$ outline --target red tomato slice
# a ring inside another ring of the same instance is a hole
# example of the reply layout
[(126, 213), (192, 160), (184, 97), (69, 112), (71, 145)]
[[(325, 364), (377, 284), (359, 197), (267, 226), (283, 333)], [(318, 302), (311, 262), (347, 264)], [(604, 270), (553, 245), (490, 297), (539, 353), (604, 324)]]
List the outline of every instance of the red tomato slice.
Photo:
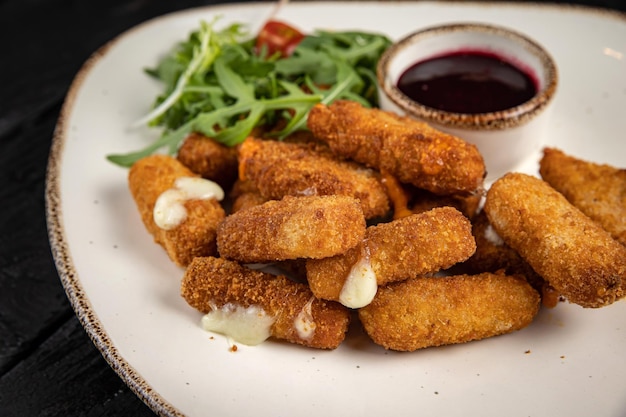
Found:
[(283, 57), (290, 56), (296, 47), (305, 36), (297, 29), (283, 22), (275, 20), (268, 20), (258, 34), (255, 47), (258, 54), (264, 45), (266, 45), (268, 57), (279, 51)]

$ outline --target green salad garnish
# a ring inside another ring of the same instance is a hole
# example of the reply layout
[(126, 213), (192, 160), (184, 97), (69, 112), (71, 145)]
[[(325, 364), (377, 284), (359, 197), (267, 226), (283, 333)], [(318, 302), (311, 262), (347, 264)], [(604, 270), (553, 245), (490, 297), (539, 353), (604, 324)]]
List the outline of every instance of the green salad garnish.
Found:
[(141, 150), (127, 154), (108, 155), (107, 159), (116, 164), (128, 167), (141, 158), (162, 150), (174, 155), (185, 137), (192, 132), (198, 132), (229, 146), (241, 143), (258, 126), (275, 127), (271, 134), (279, 140), (298, 130), (306, 129), (306, 120), (309, 110), (318, 103), (328, 104), (337, 99), (347, 99), (357, 101), (368, 107), (377, 105), (376, 65), (381, 55), (391, 42), (385, 35), (354, 31), (337, 32), (317, 31), (304, 37), (289, 56), (276, 53), (269, 55), (266, 48), (258, 48), (254, 39), (247, 39), (242, 24), (233, 24), (221, 30), (216, 30), (213, 23), (201, 22), (199, 29), (191, 33), (188, 39), (180, 44), (154, 68), (145, 71), (163, 83), (164, 92), (155, 99), (152, 111), (137, 123), (162, 128), (162, 134), (158, 140)]

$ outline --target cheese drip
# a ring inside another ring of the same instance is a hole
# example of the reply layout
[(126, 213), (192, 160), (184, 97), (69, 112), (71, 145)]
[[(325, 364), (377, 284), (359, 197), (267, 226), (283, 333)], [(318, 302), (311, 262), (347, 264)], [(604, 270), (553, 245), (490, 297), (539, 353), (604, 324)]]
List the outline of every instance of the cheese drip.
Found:
[(314, 336), (316, 328), (316, 324), (312, 315), (312, 304), (316, 297), (312, 297), (305, 305), (300, 312), (296, 317), (294, 321), (294, 326), (300, 338), (306, 340), (310, 340)]
[(214, 198), (220, 202), (224, 197), (224, 192), (218, 184), (212, 181), (198, 177), (180, 177), (176, 179), (173, 187), (165, 191), (157, 198), (153, 212), (153, 217), (156, 224), (159, 228), (166, 230), (170, 230), (181, 224), (187, 217), (187, 211), (184, 205), (185, 201), (195, 199), (200, 199), (202, 200)]
[(215, 307), (202, 318), (202, 327), (206, 330), (224, 335), (240, 343), (251, 346), (260, 344), (271, 336), (271, 328), (275, 321), (275, 317), (269, 316), (261, 307), (253, 305), (246, 308), (232, 303), (228, 303), (220, 308)]
[(361, 257), (358, 260), (352, 267), (344, 284), (340, 293), (339, 298), (340, 303), (349, 308), (359, 308), (364, 307), (372, 301), (377, 292), (378, 287), (376, 275), (371, 265), (369, 249), (365, 243), (364, 243)]

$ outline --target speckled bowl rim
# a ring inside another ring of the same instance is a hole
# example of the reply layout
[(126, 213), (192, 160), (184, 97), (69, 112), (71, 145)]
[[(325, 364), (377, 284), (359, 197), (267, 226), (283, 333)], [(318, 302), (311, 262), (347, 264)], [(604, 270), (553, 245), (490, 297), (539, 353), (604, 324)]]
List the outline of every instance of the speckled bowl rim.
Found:
[[(435, 123), (448, 127), (472, 130), (503, 130), (523, 125), (543, 111), (553, 99), (556, 93), (558, 84), (558, 68), (553, 58), (545, 48), (525, 34), (505, 27), (492, 24), (467, 22), (459, 22), (433, 26), (421, 29), (411, 33), (396, 42), (385, 51), (377, 66), (377, 80), (382, 93), (386, 95), (389, 100), (405, 113), (431, 123)], [(533, 55), (537, 57), (545, 68), (546, 76), (546, 83), (540, 91), (531, 99), (517, 106), (505, 110), (487, 113), (473, 114), (458, 113), (439, 110), (421, 104), (411, 99), (401, 91), (395, 84), (387, 80), (388, 69), (396, 55), (406, 47), (424, 39), (434, 37), (444, 33), (455, 32), (459, 31), (489, 34), (511, 39), (519, 44)]]

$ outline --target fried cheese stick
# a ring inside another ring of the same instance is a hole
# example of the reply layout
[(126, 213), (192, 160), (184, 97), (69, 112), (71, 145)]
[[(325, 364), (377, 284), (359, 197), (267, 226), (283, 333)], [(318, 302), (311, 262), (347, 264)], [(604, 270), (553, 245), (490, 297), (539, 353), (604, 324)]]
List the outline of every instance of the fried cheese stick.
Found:
[(543, 305), (554, 308), (558, 300), (558, 295), (532, 268), (517, 252), (507, 245), (495, 231), (489, 222), (485, 212), (481, 210), (472, 220), (472, 230), (476, 243), (476, 252), (461, 265), (469, 274), (503, 271), (506, 275), (524, 276), (531, 286), (541, 294)]
[(254, 314), (270, 319), (252, 323), (252, 327), (267, 326), (268, 336), (311, 347), (323, 349), (334, 349), (344, 340), (350, 318), (349, 310), (337, 303), (316, 299), (305, 284), (291, 281), (285, 277), (247, 268), (235, 262), (213, 257), (200, 257), (194, 259), (187, 269), (182, 279), (181, 294), (190, 306), (205, 314), (214, 311), (234, 311), (238, 307), (243, 309), (256, 308)]
[(308, 283), (314, 294), (319, 298), (338, 301), (351, 308), (359, 308), (370, 302), (378, 286), (391, 282), (403, 280), (424, 274), (433, 273), (450, 267), (469, 258), (476, 249), (469, 220), (453, 207), (442, 207), (419, 214), (415, 214), (367, 228), (364, 238), (360, 244), (341, 255), (323, 259), (307, 260), (306, 266)]
[(189, 179), (209, 182), (200, 178), (173, 157), (162, 155), (152, 155), (139, 160), (130, 169), (128, 175), (129, 188), (147, 230), (153, 235), (155, 242), (161, 245), (166, 251), (173, 262), (180, 266), (186, 266), (195, 256), (208, 256), (217, 254), (216, 237), (216, 230), (218, 225), (225, 217), (225, 212), (216, 198), (184, 198), (178, 208), (183, 210), (184, 218), (180, 224), (165, 228), (157, 224), (155, 220), (155, 207), (159, 199), (167, 192), (176, 189), (177, 179)]
[(254, 183), (262, 196), (268, 199), (280, 199), (284, 196), (315, 195), (347, 195), (360, 200), (364, 214), (367, 219), (384, 216), (390, 209), (389, 201), (384, 187), (374, 171), (352, 162), (340, 161), (331, 153), (326, 145), (300, 142), (292, 143), (250, 138), (243, 142), (239, 149), (239, 177)]
[(568, 155), (557, 149), (547, 147), (540, 162), (540, 173), (543, 179), (568, 199), (575, 206), (588, 216), (597, 222), (617, 240), (626, 246), (626, 170), (617, 168), (606, 164), (599, 164), (582, 160)]
[(485, 166), (483, 158), (476, 147), (456, 137), (439, 131), (421, 122), (378, 109), (368, 109), (355, 102), (339, 100), (328, 106), (319, 104), (312, 108), (308, 117), (307, 125), (317, 138), (329, 144), (332, 152), (394, 176), (401, 182), (408, 183), (440, 195), (464, 193), (473, 193), (482, 186), (485, 175)]
[(400, 351), (413, 351), (422, 348), (468, 342), (508, 333), (524, 328), (531, 323), (539, 309), (539, 295), (525, 280), (511, 276), (488, 273), (477, 275), (463, 275), (440, 277), (420, 277), (381, 287), (371, 304), (359, 310), (358, 314), (366, 332), (374, 342), (388, 349)]
[(226, 146), (208, 137), (198, 133), (193, 133), (186, 137), (178, 151), (177, 158), (180, 162), (198, 175), (216, 182), (224, 189), (230, 189), (237, 177), (238, 173), (238, 167), (237, 152), (236, 148)]
[(475, 217), (479, 209), (482, 197), (480, 194), (464, 195), (450, 195), (442, 196), (431, 193), (427, 191), (417, 189), (412, 192), (410, 203), (410, 210), (415, 213), (420, 213), (436, 207), (450, 206), (456, 208), (471, 220)]
[(359, 202), (352, 197), (336, 195), (320, 196), (286, 197), (281, 200), (272, 200), (229, 215), (217, 228), (217, 241), (219, 254), (223, 257), (245, 263), (266, 263), (290, 259), (309, 258), (323, 258), (340, 254), (357, 245), (362, 239), (365, 233), (366, 223)]
[(541, 179), (521, 173), (509, 173), (497, 180), (488, 191), (484, 209), (492, 226), (500, 237), (523, 257), (533, 269), (570, 302), (589, 308), (596, 308), (610, 304), (624, 296), (624, 283), (626, 279), (626, 248), (613, 239), (605, 230), (566, 200), (562, 195)]
[(247, 208), (259, 205), (269, 200), (262, 196), (254, 184), (249, 181), (243, 181), (238, 179), (235, 182), (231, 190), (230, 195), (232, 202), (231, 212), (233, 213)]

